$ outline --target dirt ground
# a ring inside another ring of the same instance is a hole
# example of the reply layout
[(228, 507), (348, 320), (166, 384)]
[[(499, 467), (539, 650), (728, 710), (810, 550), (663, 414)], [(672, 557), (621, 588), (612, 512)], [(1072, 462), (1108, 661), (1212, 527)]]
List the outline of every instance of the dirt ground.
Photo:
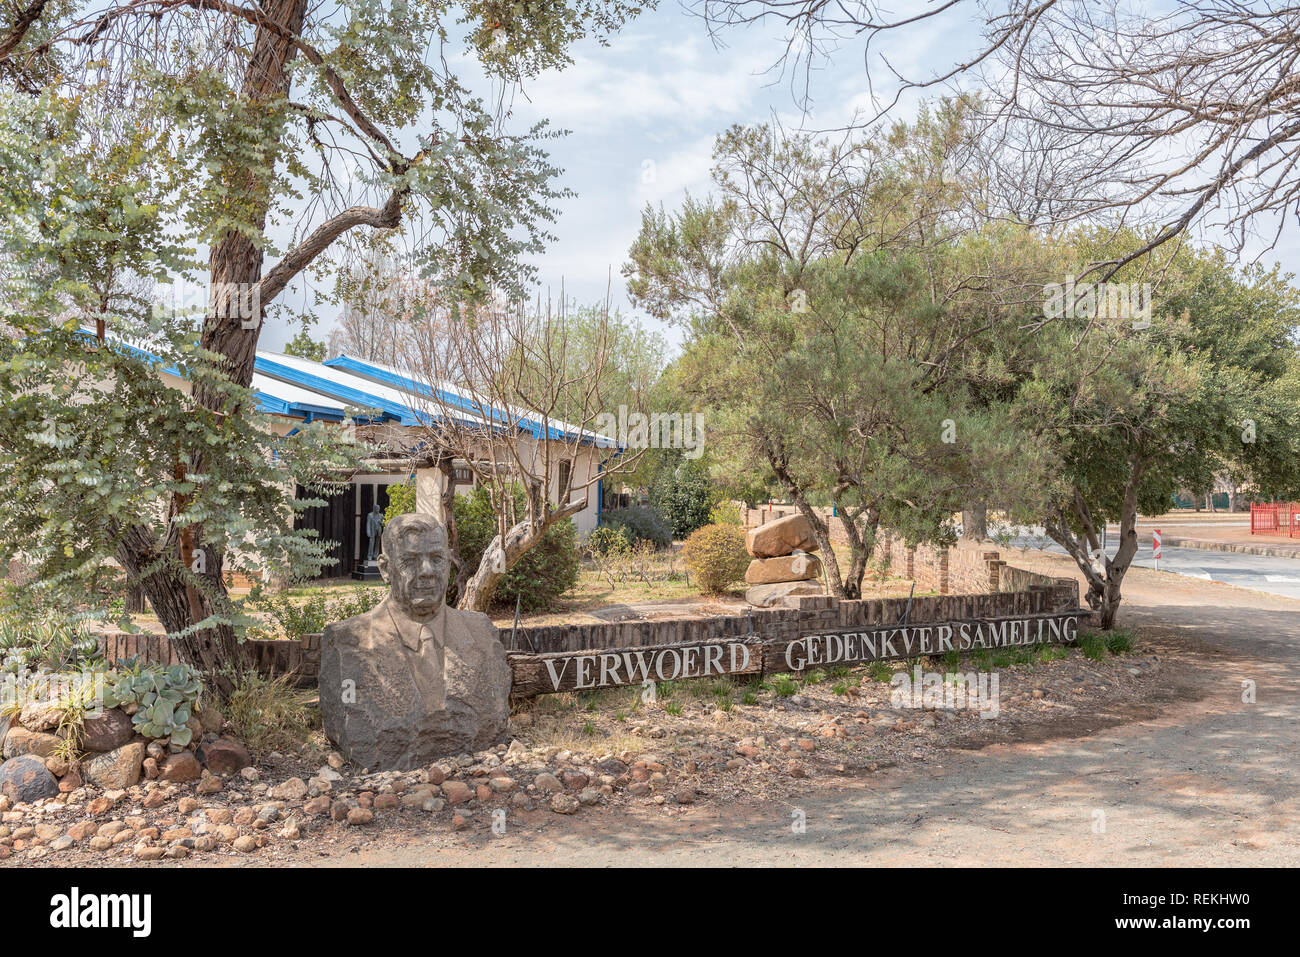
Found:
[[(987, 662), (999, 675), (996, 719), (969, 707), (899, 708), (894, 684), (865, 668), (824, 673), (796, 686), (683, 681), (647, 703), (634, 688), (580, 696), (549, 696), (516, 715), (516, 741), (507, 752), (464, 759), (449, 774), (476, 787), (508, 774), (520, 790), (431, 811), (405, 805), (377, 812), (364, 827), (320, 817), (301, 820), (301, 835), (283, 839), (276, 825), (258, 833), (269, 839), (252, 854), (221, 847), (189, 857), (184, 866), (643, 864), (1167, 864), (1293, 864), (1299, 861), (1296, 692), (1300, 690), (1300, 602), (1137, 568), (1128, 578), (1121, 621), (1137, 638), (1132, 652), (1090, 659), (1077, 649), (1058, 659)], [(268, 785), (310, 772), (320, 755), (266, 762), (261, 783), (204, 798), (204, 804), (233, 811), (264, 807)], [(139, 864), (126, 847), (98, 854), (78, 846), (30, 860), (17, 854), (0, 866), (91, 863), (112, 866)], [(577, 813), (557, 813), (537, 782), (549, 774), (588, 778)], [(334, 796), (398, 794), (421, 785), (389, 776), (352, 777), (347, 771)], [(174, 794), (151, 818), (125, 808), (137, 827), (179, 825)], [(1060, 574), (1071, 571), (1065, 560), (1035, 552), (1009, 556), (1014, 563)], [(1245, 681), (1254, 682), (1255, 702), (1242, 700)]]
[[(1134, 659), (1154, 662), (1137, 693), (1091, 712), (1054, 711), (1051, 721), (1022, 728), (999, 741), (990, 738), (862, 773), (811, 777), (793, 792), (682, 807), (643, 805), (562, 819), (521, 819), (502, 834), (473, 831), (446, 836), (412, 829), (386, 835), (384, 840), (318, 849), (319, 863), (367, 865), (643, 865), (879, 864), (1293, 866), (1300, 862), (1300, 775), (1293, 759), (1300, 741), (1296, 696), (1300, 688), (1300, 602), (1137, 568), (1130, 574), (1121, 622), (1140, 631)], [(1069, 574), (1066, 561), (1034, 552), (1014, 561)], [(1253, 682), (1254, 701), (1244, 701), (1243, 682)]]

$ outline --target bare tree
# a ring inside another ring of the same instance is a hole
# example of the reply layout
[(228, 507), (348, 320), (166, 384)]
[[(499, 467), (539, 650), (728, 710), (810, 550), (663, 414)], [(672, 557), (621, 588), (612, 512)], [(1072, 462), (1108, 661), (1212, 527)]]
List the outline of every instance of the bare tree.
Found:
[[(1236, 253), (1257, 237), (1272, 249), (1289, 217), (1300, 216), (1300, 7), (1242, 0), (1181, 0), (1158, 12), (1138, 13), (1119, 0), (946, 0), (897, 16), (876, 0), (697, 0), (694, 7), (711, 31), (772, 20), (786, 29), (787, 47), (775, 66), (805, 75), (846, 44), (860, 44), (868, 77), (885, 75), (897, 86), (893, 95), (879, 97), (873, 122), (886, 114), (904, 93), (973, 80), (988, 92), (987, 143), (1002, 158), (1003, 172), (992, 185), (1003, 189), (1008, 213), (1045, 225), (1099, 218), (1125, 225), (1141, 220), (1158, 223), (1146, 242), (1116, 259), (1092, 264), (1105, 278), (1197, 225), (1224, 229)], [(890, 36), (912, 36), (944, 19), (973, 16), (983, 27), (983, 40), (966, 60), (938, 68), (928, 76), (906, 77), (893, 67), (886, 44)]]
[[(446, 462), (463, 463), (489, 491), (497, 518), (497, 532), (485, 550), (477, 570), (464, 569), (458, 604), (463, 609), (487, 611), (498, 583), (529, 549), (538, 544), (549, 527), (587, 508), (594, 487), (602, 478), (632, 470), (644, 449), (620, 452), (616, 443), (597, 435), (598, 420), (612, 411), (609, 378), (614, 369), (616, 341), (605, 313), (595, 337), (586, 337), (580, 347), (573, 341), (566, 311), (499, 303), (464, 315), (440, 333), (403, 338), (399, 370), (417, 383), (430, 383), (413, 404), (425, 423), (418, 430), (421, 439)], [(522, 508), (516, 499), (515, 488), (523, 489)]]
[(400, 256), (381, 246), (370, 246), (353, 255), (345, 256), (339, 266), (335, 297), (341, 306), (337, 324), (327, 337), (328, 351), (335, 353), (343, 352), (364, 360), (396, 365), (401, 358), (400, 340), (404, 337), (445, 330), (450, 313), (444, 302), (445, 294), (431, 281), (422, 279), (409, 257)]

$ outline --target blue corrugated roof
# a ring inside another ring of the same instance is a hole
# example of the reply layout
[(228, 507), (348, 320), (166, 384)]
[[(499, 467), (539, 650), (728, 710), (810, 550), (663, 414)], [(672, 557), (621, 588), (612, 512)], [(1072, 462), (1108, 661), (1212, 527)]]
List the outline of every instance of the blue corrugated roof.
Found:
[[(440, 407), (458, 408), (479, 419), (521, 429), (540, 439), (545, 428), (547, 439), (560, 440), (579, 438), (582, 443), (592, 443), (605, 448), (617, 447), (614, 439), (556, 419), (544, 424), (535, 412), (513, 408), (503, 410), (494, 406), (484, 406), (474, 398), (447, 384), (437, 386), (380, 363), (372, 362), (343, 354), (323, 363), (329, 368), (349, 372), (364, 379), (418, 398), (437, 402)], [(432, 414), (425, 405), (423, 414)]]

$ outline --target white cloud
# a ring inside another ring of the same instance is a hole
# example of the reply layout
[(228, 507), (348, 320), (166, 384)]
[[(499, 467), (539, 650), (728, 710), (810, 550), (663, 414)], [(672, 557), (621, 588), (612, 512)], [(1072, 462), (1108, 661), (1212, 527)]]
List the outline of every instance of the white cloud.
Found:
[(703, 196), (712, 187), (711, 170), (714, 135), (708, 134), (663, 157), (646, 157), (641, 160), (631, 194), (632, 205), (639, 210), (648, 202), (657, 204), (662, 201), (669, 205), (676, 205), (687, 190), (696, 196)]
[(647, 127), (708, 122), (719, 127), (746, 113), (761, 82), (756, 75), (764, 65), (759, 56), (705, 57), (694, 40), (644, 49), (641, 57), (628, 56), (623, 44), (578, 56), (568, 69), (543, 76), (526, 86), (527, 101), (516, 99), (516, 111), (552, 120), (553, 125), (580, 133), (601, 131), (627, 124)]

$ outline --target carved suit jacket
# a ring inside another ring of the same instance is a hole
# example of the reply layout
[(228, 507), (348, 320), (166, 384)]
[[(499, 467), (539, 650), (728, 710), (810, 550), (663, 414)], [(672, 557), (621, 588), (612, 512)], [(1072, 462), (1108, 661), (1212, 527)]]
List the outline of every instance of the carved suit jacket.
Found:
[(428, 626), (404, 617), (390, 598), (364, 614), (325, 627), (322, 639), (320, 702), (326, 734), (350, 760), (370, 770), (407, 769), (428, 764), (438, 758), (487, 748), (505, 734), (509, 716), (510, 669), (495, 627), (485, 614), (446, 608)]

